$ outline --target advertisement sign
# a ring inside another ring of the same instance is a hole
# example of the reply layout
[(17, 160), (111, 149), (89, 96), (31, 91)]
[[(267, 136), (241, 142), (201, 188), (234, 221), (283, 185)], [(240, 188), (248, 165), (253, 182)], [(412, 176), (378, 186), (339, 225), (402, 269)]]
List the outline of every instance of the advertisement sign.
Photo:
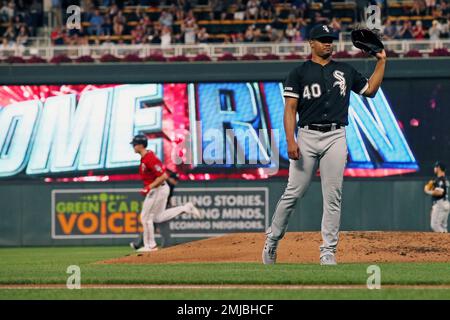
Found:
[[(136, 238), (143, 230), (140, 220), (143, 198), (136, 189), (66, 189), (52, 191), (52, 239)], [(239, 188), (177, 188), (171, 200), (171, 205), (176, 207), (190, 201), (201, 211), (201, 218), (195, 218), (190, 214), (184, 213), (169, 222), (171, 237), (205, 237), (237, 232), (264, 232), (268, 225), (269, 207), (269, 200), (268, 188)]]

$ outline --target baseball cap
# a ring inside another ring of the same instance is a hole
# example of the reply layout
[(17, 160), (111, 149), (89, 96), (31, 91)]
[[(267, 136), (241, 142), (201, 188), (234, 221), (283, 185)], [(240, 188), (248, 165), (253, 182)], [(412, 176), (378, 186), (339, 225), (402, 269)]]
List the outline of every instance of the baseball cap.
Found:
[(314, 40), (322, 38), (327, 38), (338, 39), (337, 35), (335, 34), (333, 29), (330, 27), (326, 25), (315, 25), (311, 30), (309, 36), (310, 40)]
[(446, 169), (446, 168), (445, 164), (440, 161), (436, 161), (434, 165), (434, 167), (438, 167), (443, 171), (447, 170)]
[(130, 144), (134, 146), (134, 145), (138, 145), (141, 144), (145, 146), (143, 147), (147, 147), (148, 140), (146, 136), (141, 134), (134, 136)]

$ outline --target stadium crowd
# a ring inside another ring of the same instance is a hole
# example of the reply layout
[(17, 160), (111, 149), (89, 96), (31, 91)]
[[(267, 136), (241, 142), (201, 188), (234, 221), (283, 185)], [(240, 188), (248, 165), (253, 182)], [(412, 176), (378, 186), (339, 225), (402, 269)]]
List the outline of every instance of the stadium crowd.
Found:
[[(385, 40), (400, 39), (449, 39), (450, 9), (449, 0), (418, 0), (399, 2), (397, 6), (387, 5), (387, 0), (356, 0), (350, 8), (347, 2), (326, 0), (322, 1), (306, 0), (130, 0), (52, 0), (52, 20), (54, 27), (49, 35), (53, 45), (76, 45), (99, 44), (108, 45), (129, 43), (134, 44), (148, 43), (159, 44), (163, 47), (174, 44), (267, 42), (300, 42), (306, 40), (310, 27), (318, 23), (326, 23), (331, 25), (337, 33), (349, 30), (364, 19), (364, 9), (371, 4), (378, 4), (382, 9), (383, 24), (381, 32)], [(37, 0), (10, 0), (3, 2), (0, 8), (0, 32), (3, 48), (18, 45), (30, 45), (29, 37), (36, 36), (37, 29), (44, 24), (42, 2)], [(70, 5), (77, 5), (81, 7), (81, 28), (67, 30), (65, 23), (67, 16), (65, 10)]]

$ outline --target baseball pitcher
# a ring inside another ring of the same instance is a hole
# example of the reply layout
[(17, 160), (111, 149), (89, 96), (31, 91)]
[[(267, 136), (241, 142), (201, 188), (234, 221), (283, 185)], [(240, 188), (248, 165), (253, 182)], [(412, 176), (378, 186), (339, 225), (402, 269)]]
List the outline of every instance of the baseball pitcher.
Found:
[(448, 233), (448, 218), (450, 210), (450, 205), (448, 195), (449, 186), (449, 182), (446, 178), (445, 173), (446, 167), (443, 163), (439, 161), (435, 163), (434, 170), (436, 177), (434, 180), (431, 180), (425, 185), (424, 190), (425, 193), (431, 196), (432, 200), (431, 219), (431, 229), (435, 232)]
[(189, 202), (182, 206), (175, 207), (165, 210), (170, 191), (170, 189), (166, 181), (168, 177), (165, 168), (161, 162), (152, 151), (146, 149), (148, 144), (147, 137), (143, 135), (138, 135), (133, 138), (130, 144), (132, 144), (136, 153), (140, 154), (141, 160), (139, 171), (144, 186), (141, 190), (141, 194), (145, 197), (140, 217), (143, 226), (144, 246), (136, 251), (139, 252), (149, 252), (157, 250), (154, 234), (154, 223), (160, 223), (174, 218), (182, 213), (190, 213), (196, 217), (200, 217), (200, 212), (195, 208), (193, 204)]
[[(382, 82), (386, 61), (386, 55), (384, 50), (374, 53), (377, 59), (375, 70), (368, 80), (350, 65), (332, 60), (333, 42), (336, 37), (332, 29), (326, 25), (318, 25), (311, 29), (309, 42), (312, 53), (312, 59), (293, 69), (289, 74), (285, 83), (284, 92), (285, 101), (284, 124), (290, 161), (289, 176), (287, 186), (277, 205), (271, 224), (266, 233), (266, 239), (262, 254), (263, 264), (274, 264), (276, 260), (276, 252), (278, 244), (285, 234), (290, 216), (294, 210), (298, 199), (303, 197), (309, 186), (311, 179), (319, 166), (323, 198), (323, 213), (321, 230), (323, 242), (320, 248), (320, 264), (325, 265), (336, 265), (335, 253), (338, 243), (338, 235), (340, 224), (343, 175), (347, 160), (347, 149), (345, 127), (348, 123), (348, 110), (351, 91), (369, 97), (374, 97)], [(295, 128), (298, 127), (297, 140), (295, 136)], [(297, 113), (300, 119), (296, 124)]]

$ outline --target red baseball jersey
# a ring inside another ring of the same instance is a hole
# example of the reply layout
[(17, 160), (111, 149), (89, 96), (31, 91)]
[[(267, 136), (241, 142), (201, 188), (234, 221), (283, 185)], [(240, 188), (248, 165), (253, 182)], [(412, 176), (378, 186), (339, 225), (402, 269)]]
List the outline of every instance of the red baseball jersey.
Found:
[(166, 171), (164, 166), (160, 160), (156, 156), (153, 152), (149, 150), (145, 156), (141, 158), (141, 163), (139, 168), (139, 172), (142, 180), (143, 180), (144, 186), (151, 184), (156, 178), (162, 175)]

